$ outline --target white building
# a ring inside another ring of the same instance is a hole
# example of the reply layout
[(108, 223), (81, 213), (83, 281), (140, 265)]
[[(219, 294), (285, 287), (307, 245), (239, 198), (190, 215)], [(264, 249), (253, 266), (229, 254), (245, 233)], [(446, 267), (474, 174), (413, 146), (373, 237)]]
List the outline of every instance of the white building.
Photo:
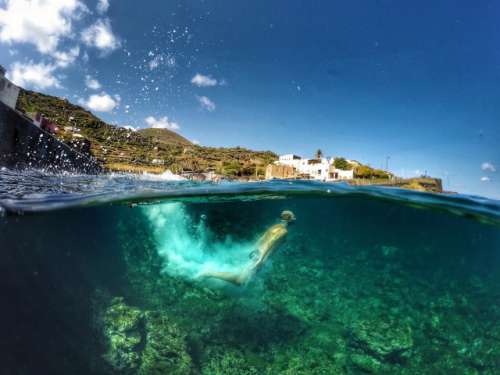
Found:
[(20, 89), (20, 88), (15, 85), (11, 82), (5, 77), (5, 70), (0, 64), (0, 101), (2, 102), (14, 110), (16, 107), (17, 101)]
[(344, 170), (338, 169), (331, 165), (331, 168), (329, 172), (329, 176), (327, 180), (349, 180), (354, 178), (354, 170)]
[(333, 164), (334, 158), (326, 159), (328, 158), (314, 159), (304, 159), (299, 156), (292, 154), (287, 154), (279, 157), (279, 160), (274, 163), (278, 165), (287, 165), (293, 167), (296, 177), (324, 181), (348, 180), (354, 178), (354, 170), (341, 170), (334, 167)]
[(300, 160), (301, 158), (300, 156), (293, 154), (285, 154), (280, 156), (279, 157), (279, 161), (287, 162), (296, 160)]

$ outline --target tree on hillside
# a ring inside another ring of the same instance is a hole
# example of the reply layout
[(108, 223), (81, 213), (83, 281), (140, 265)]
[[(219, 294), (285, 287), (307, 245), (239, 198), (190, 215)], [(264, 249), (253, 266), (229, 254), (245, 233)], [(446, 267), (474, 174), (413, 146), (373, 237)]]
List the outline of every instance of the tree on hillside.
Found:
[(374, 169), (365, 165), (360, 165), (355, 168), (355, 173), (354, 173), (356, 178), (371, 178), (386, 179), (390, 178), (390, 175), (385, 171), (378, 169)]
[(358, 178), (371, 178), (372, 176), (372, 169), (369, 167), (364, 165), (360, 165), (355, 168), (355, 177)]
[(342, 157), (339, 157), (335, 158), (333, 163), (335, 168), (342, 170), (350, 170), (352, 169), (352, 165), (344, 158)]
[(321, 149), (318, 149), (315, 154), (316, 159), (321, 159), (323, 157), (323, 153)]

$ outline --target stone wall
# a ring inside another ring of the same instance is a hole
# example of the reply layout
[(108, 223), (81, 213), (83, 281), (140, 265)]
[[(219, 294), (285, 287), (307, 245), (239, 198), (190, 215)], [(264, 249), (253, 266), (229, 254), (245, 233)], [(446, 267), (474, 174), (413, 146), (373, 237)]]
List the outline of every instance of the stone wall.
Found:
[(269, 164), (266, 168), (265, 178), (268, 179), (278, 178), (279, 179), (288, 179), (295, 178), (295, 172), (293, 166), (274, 164)]
[(30, 167), (37, 168), (41, 168), (52, 171), (65, 171), (83, 173), (98, 173), (102, 171), (102, 167), (93, 157), (81, 153), (75, 150), (58, 140), (50, 134), (35, 126), (30, 119), (0, 102), (0, 166), (5, 166), (11, 168), (25, 168)]

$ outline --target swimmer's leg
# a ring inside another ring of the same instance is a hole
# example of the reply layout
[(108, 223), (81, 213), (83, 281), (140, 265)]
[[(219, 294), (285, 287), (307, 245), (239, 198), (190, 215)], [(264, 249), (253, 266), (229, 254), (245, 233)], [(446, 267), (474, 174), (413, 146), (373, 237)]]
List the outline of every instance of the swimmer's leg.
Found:
[(234, 284), (239, 286), (247, 284), (248, 282), (253, 276), (259, 268), (260, 264), (250, 264), (245, 267), (240, 273), (226, 272), (220, 272), (216, 271), (212, 272), (208, 271), (201, 274), (198, 276), (200, 277), (217, 278)]
[(247, 279), (247, 277), (245, 277), (246, 273), (246, 272), (239, 273), (225, 272), (221, 272), (216, 271), (212, 272), (206, 272), (199, 275), (199, 277), (206, 278), (214, 278), (229, 282), (236, 285), (240, 286), (246, 283)]

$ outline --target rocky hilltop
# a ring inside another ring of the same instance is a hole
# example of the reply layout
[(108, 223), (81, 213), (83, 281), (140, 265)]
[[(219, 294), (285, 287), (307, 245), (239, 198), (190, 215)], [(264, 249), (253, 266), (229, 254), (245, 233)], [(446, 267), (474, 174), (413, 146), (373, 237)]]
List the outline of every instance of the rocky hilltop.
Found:
[(277, 155), (269, 151), (254, 151), (240, 147), (226, 148), (206, 147), (194, 144), (175, 132), (165, 129), (144, 129), (135, 131), (106, 123), (87, 110), (64, 99), (26, 90), (21, 90), (17, 106), (19, 110), (28, 113), (39, 112), (59, 126), (58, 138), (83, 152), (89, 153), (95, 157), (110, 171), (125, 171), (136, 172), (143, 171), (160, 173), (168, 169), (176, 173), (183, 171), (201, 172), (211, 170), (223, 176), (240, 177), (263, 176), (266, 165), (277, 159)]

